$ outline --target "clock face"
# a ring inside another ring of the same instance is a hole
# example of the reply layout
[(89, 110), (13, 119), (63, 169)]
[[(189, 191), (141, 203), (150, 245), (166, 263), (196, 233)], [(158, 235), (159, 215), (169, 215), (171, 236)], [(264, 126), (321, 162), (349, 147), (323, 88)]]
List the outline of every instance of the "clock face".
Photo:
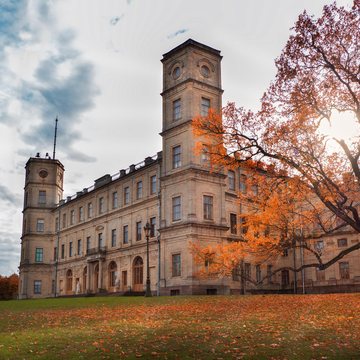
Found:
[(39, 176), (42, 178), (46, 178), (48, 176), (48, 172), (45, 170), (43, 170), (39, 172)]

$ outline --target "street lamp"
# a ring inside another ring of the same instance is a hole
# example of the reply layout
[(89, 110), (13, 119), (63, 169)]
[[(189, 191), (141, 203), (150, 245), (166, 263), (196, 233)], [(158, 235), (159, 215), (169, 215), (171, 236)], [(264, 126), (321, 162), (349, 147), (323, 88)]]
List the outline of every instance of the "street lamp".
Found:
[(151, 297), (152, 295), (151, 291), (150, 290), (150, 286), (149, 261), (149, 239), (151, 228), (149, 222), (147, 222), (145, 227), (144, 228), (146, 238), (147, 242), (147, 273), (146, 286), (146, 290), (145, 297)]

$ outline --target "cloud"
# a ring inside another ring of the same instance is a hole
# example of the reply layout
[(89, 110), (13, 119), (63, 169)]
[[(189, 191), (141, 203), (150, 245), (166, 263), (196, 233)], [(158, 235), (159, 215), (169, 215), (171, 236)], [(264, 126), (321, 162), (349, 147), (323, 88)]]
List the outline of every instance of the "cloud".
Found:
[(174, 33), (169, 35), (169, 36), (166, 37), (169, 39), (171, 39), (175, 37), (180, 34), (182, 34), (188, 31), (190, 29), (181, 29), (183, 30), (179, 30)]
[[(25, 0), (1, 1), (0, 9), (0, 122), (8, 126), (16, 126), (21, 140), (34, 150), (45, 153), (52, 149), (54, 130), (54, 117), (59, 114), (58, 148), (75, 161), (92, 162), (94, 158), (78, 152), (75, 157), (70, 153), (76, 141), (82, 138), (81, 133), (75, 129), (83, 121), (83, 114), (95, 107), (95, 99), (100, 93), (99, 89), (95, 82), (96, 69), (90, 61), (84, 59), (80, 51), (74, 47), (73, 42), (77, 35), (72, 29), (59, 29), (55, 20), (51, 17), (52, 3), (47, 1), (41, 0), (30, 2)], [(11, 61), (8, 57), (16, 48), (17, 56), (23, 52), (25, 57), (32, 51), (36, 52), (41, 45), (41, 60), (35, 64), (32, 76), (24, 76), (21, 71), (11, 71)], [(14, 112), (14, 108), (20, 108), (18, 112)]]
[(18, 266), (20, 261), (20, 241), (21, 233), (12, 233), (4, 231), (0, 231), (0, 246), (1, 250), (0, 255), (0, 275), (4, 275), (7, 276), (11, 275)]
[(0, 199), (9, 203), (14, 206), (21, 206), (22, 202), (22, 198), (21, 195), (18, 194), (14, 194), (8, 187), (1, 185), (0, 186)]
[(119, 21), (124, 17), (124, 14), (123, 14), (119, 17), (117, 17), (110, 20), (110, 25), (111, 25), (115, 26), (118, 22)]

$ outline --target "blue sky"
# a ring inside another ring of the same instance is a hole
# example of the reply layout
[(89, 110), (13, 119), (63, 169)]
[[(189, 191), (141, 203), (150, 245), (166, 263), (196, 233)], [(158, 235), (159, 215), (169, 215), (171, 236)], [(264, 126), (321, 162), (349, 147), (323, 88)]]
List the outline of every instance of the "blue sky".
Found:
[[(260, 0), (256, 1), (244, 0), (186, 0), (175, 2), (163, 0), (56, 0), (0, 0), (0, 200), (0, 275), (8, 275), (16, 271), (19, 264), (24, 176), (24, 166), (29, 157), (40, 151), (43, 157), (47, 151), (52, 154), (55, 116), (59, 117), (57, 148), (57, 157), (65, 166), (65, 197), (91, 185), (95, 179), (107, 173), (113, 174), (161, 150), (161, 111), (162, 69), (160, 61), (162, 54), (190, 38), (222, 51), (222, 85), (224, 90), (223, 103), (234, 100), (237, 105), (257, 110), (259, 99), (275, 75), (274, 59), (279, 55), (287, 40), (292, 26), (304, 8), (311, 14), (320, 15), (323, 5), (331, 2), (320, 0)], [(351, 0), (341, 0), (338, 5), (352, 4)]]

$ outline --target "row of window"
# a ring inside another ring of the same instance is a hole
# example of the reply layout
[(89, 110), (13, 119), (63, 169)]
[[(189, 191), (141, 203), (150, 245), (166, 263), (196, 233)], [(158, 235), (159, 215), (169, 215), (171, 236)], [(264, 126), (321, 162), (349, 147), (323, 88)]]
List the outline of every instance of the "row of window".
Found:
[[(174, 120), (178, 120), (181, 119), (181, 99), (178, 99), (173, 102), (173, 114)], [(206, 117), (210, 108), (210, 99), (204, 98), (202, 98), (201, 101), (201, 115), (204, 117)]]
[[(340, 262), (339, 267), (340, 279), (349, 279), (350, 277), (349, 262)], [(281, 281), (282, 285), (289, 285), (290, 281), (289, 270), (283, 270), (281, 273)], [(317, 281), (325, 281), (325, 270), (321, 270), (318, 268), (316, 268), (316, 277)], [(256, 280), (257, 282), (261, 281), (262, 277), (262, 267), (258, 264), (256, 267)], [(251, 263), (245, 263), (245, 278), (251, 278)], [(239, 281), (239, 276), (238, 269), (234, 269), (233, 274), (233, 281)], [(271, 265), (267, 265), (267, 275), (271, 274), (273, 270)], [(272, 282), (272, 275), (267, 280), (268, 282)]]
[[(135, 235), (136, 233), (136, 241), (142, 240), (143, 228), (141, 220), (140, 222), (136, 222)], [(150, 219), (150, 237), (156, 237), (156, 217)], [(122, 240), (123, 244), (128, 244), (129, 240), (129, 226), (125, 225), (123, 228), (123, 236)], [(111, 247), (116, 247), (117, 243), (117, 229), (112, 229), (111, 234)], [(103, 242), (103, 233), (98, 233), (98, 249), (100, 250), (105, 249)], [(36, 249), (36, 261), (43, 261), (42, 255), (43, 249), (38, 248), (40, 249)], [(82, 255), (82, 241), (80, 238), (77, 242), (77, 255)], [(86, 240), (86, 253), (89, 253), (91, 250), (91, 235)], [(69, 257), (72, 257), (74, 253), (74, 246), (73, 242), (69, 242)], [(61, 253), (60, 255), (61, 259), (65, 259), (65, 244), (61, 244)], [(57, 248), (55, 246), (54, 251), (54, 262), (56, 259)], [(41, 256), (38, 256), (38, 251), (41, 252)]]

